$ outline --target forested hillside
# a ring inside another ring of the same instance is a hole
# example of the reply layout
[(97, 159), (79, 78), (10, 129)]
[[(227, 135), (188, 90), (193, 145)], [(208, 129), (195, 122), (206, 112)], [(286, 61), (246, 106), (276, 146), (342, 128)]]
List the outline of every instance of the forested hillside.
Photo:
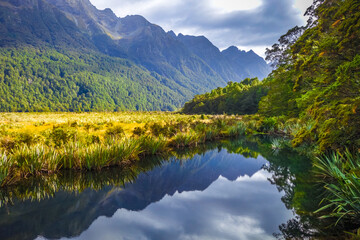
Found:
[(204, 94), (195, 96), (193, 99), (185, 104), (182, 111), (185, 113), (195, 113), (218, 114), (226, 113), (235, 114), (253, 114), (257, 112), (260, 99), (267, 94), (267, 90), (262, 85), (262, 84), (257, 78), (251, 79), (247, 78), (240, 83), (233, 82), (229, 82), (227, 86), (223, 88), (218, 88), (213, 90), (209, 93)]
[[(302, 29), (294, 28), (281, 38), (278, 44), (274, 45), (272, 49), (268, 51), (268, 58), (277, 64), (277, 68), (266, 81), (266, 85), (270, 92), (260, 103), (260, 113), (269, 116), (277, 116), (284, 115), (288, 117), (299, 117), (310, 124), (296, 135), (296, 145), (305, 142), (317, 142), (323, 150), (329, 147), (335, 149), (353, 146), (360, 147), (360, 108), (360, 2), (356, 0), (316, 0), (312, 7), (308, 9), (307, 14), (311, 17), (308, 26)], [(303, 32), (297, 41), (293, 43), (292, 39), (298, 35)]]
[[(130, 110), (145, 110), (149, 109), (160, 110), (174, 110), (186, 97), (190, 95), (189, 91), (184, 90), (184, 95), (179, 94), (182, 90), (181, 86), (169, 84), (167, 79), (137, 66), (130, 61), (95, 53), (80, 53), (75, 51), (62, 53), (52, 49), (45, 48), (41, 50), (33, 48), (25, 48), (21, 50), (7, 49), (0, 49), (0, 111), (107, 111)], [(178, 87), (176, 91), (166, 86)]]
[[(360, 2), (356, 0), (316, 0), (306, 13), (310, 17), (307, 26), (293, 28), (280, 38), (278, 43), (274, 44), (272, 48), (267, 50), (267, 60), (271, 61), (276, 68), (262, 83), (262, 87), (268, 94), (262, 98), (259, 104), (259, 113), (266, 117), (298, 118), (306, 124), (295, 135), (293, 143), (296, 147), (303, 143), (317, 144), (322, 151), (329, 149), (343, 149), (347, 147), (358, 149), (360, 145), (360, 44)], [(257, 109), (253, 105), (258, 103), (255, 96), (254, 101), (249, 103), (244, 100), (236, 100), (248, 95), (253, 95), (254, 86), (241, 91), (230, 90), (231, 85), (223, 89), (215, 90), (211, 93), (199, 96), (185, 105), (184, 111), (193, 113), (198, 112), (205, 112), (206, 106), (220, 106), (220, 109), (213, 108), (213, 113), (220, 113), (219, 109), (229, 113), (252, 113), (252, 111), (244, 112), (244, 105)], [(221, 93), (221, 97), (213, 97), (216, 92)], [(223, 104), (219, 104), (219, 98), (223, 99)], [(204, 101), (204, 105), (200, 102)]]

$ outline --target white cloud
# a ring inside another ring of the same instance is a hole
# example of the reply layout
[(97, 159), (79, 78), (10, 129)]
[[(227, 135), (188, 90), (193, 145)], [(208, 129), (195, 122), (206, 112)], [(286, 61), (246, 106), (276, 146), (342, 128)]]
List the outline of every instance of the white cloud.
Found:
[(258, 45), (238, 45), (237, 47), (240, 49), (247, 51), (253, 50), (256, 54), (264, 58), (265, 58), (265, 54), (266, 48), (269, 48), (269, 46), (263, 45), (264, 46)]
[(306, 20), (307, 22), (307, 17), (303, 16), (308, 7), (313, 3), (313, 0), (295, 0), (295, 2), (293, 6), (294, 6), (294, 8), (298, 9), (299, 13), (300, 14), (302, 15), (302, 19), (303, 19), (305, 25)]
[(235, 11), (249, 10), (254, 9), (258, 7), (262, 4), (261, 0), (251, 0), (253, 1), (245, 0), (209, 0), (210, 7), (214, 9), (215, 12), (228, 13)]

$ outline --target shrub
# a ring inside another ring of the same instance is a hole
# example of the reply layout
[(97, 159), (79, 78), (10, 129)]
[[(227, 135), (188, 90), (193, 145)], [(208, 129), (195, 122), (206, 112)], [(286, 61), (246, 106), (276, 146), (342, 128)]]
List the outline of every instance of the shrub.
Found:
[(172, 144), (174, 145), (178, 148), (196, 146), (200, 141), (200, 136), (194, 132), (190, 131), (192, 132), (182, 133), (180, 133), (176, 134), (173, 140)]
[(70, 131), (61, 126), (62, 127), (56, 127), (54, 126), (49, 136), (52, 141), (55, 145), (57, 147), (59, 147), (67, 143), (74, 135), (75, 134), (70, 133)]
[(15, 148), (17, 144), (15, 140), (13, 138), (6, 136), (8, 137), (4, 137), (0, 139), (0, 147), (8, 152), (10, 152)]
[(91, 144), (98, 144), (102, 141), (100, 141), (100, 137), (95, 135), (90, 135), (88, 136), (87, 137), (87, 142)]
[(265, 118), (262, 122), (260, 127), (260, 131), (265, 132), (273, 132), (277, 130), (277, 119), (274, 117), (268, 117), (270, 118)]
[(133, 135), (136, 136), (141, 136), (145, 134), (146, 130), (146, 129), (139, 127), (135, 127), (133, 131)]
[(119, 139), (125, 135), (124, 129), (120, 126), (113, 126), (115, 127), (111, 127), (106, 130), (105, 134), (105, 138), (110, 139)]
[(21, 133), (17, 136), (17, 140), (19, 143), (23, 143), (29, 146), (33, 145), (33, 144), (37, 143), (37, 142), (39, 139), (39, 137), (32, 133), (26, 132), (25, 133)]
[(151, 135), (158, 136), (160, 135), (163, 134), (164, 130), (161, 124), (159, 123), (154, 123), (149, 126), (150, 132), (153, 134)]
[(217, 128), (220, 129), (224, 129), (225, 128), (227, 124), (224, 119), (218, 118), (215, 123)]
[(8, 159), (8, 158), (5, 153), (1, 153), (0, 151), (0, 186), (2, 185), (4, 181), (8, 176), (10, 168), (10, 163)]
[(228, 132), (229, 136), (239, 136), (244, 135), (246, 131), (246, 127), (244, 123), (242, 122), (238, 122), (236, 125), (229, 127)]

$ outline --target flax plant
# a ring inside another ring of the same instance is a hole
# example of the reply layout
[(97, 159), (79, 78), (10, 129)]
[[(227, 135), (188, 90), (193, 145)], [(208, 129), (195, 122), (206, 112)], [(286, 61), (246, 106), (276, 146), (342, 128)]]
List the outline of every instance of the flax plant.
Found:
[[(360, 216), (360, 156), (355, 154), (355, 155), (346, 150), (343, 154), (339, 153), (334, 153), (327, 156), (319, 157), (314, 165), (315, 165), (316, 172), (324, 184), (327, 194), (321, 202), (325, 204), (315, 212), (319, 213), (324, 213), (321, 218), (335, 217), (338, 219), (336, 225), (340, 220), (345, 219), (354, 222), (359, 222)], [(329, 211), (330, 209), (330, 213), (326, 213)]]

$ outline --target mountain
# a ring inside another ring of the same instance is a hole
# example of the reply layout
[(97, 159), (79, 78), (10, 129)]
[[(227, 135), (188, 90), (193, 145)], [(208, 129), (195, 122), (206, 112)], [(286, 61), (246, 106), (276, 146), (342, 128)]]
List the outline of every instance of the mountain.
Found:
[[(197, 37), (178, 35), (167, 33), (160, 27), (137, 15), (118, 18), (110, 9), (98, 10), (87, 0), (0, 0), (0, 74), (0, 94), (0, 111), (41, 111), (54, 110), (59, 111), (126, 110), (174, 110), (193, 96), (223, 85), (230, 81), (240, 81), (246, 77), (256, 77), (263, 78), (270, 70), (264, 60), (252, 52), (245, 52), (233, 49), (229, 55), (227, 50), (221, 52), (204, 37)], [(61, 69), (54, 71), (49, 71), (47, 64)], [(65, 92), (67, 99), (63, 100), (59, 90)], [(42, 75), (35, 69), (41, 69)], [(12, 59), (11, 54), (18, 57)]]
[(82, 33), (61, 11), (44, 1), (40, 0), (0, 0), (0, 41), (1, 47), (18, 47), (25, 44), (32, 46), (46, 46), (59, 49), (66, 47), (79, 48), (84, 48), (93, 49), (94, 47), (91, 41), (89, 41), (87, 36)]
[(136, 15), (119, 18), (109, 9), (100, 11), (90, 4), (89, 0), (79, 0), (75, 1), (67, 0), (46, 0), (56, 6), (78, 25), (81, 29), (92, 37), (94, 42), (102, 51), (116, 56), (113, 51), (109, 51), (104, 46), (99, 46), (103, 38), (110, 37), (116, 45), (120, 52), (126, 54), (130, 59), (152, 71), (175, 81), (164, 83), (169, 87), (176, 89), (184, 88), (191, 91), (191, 94), (197, 94), (202, 92), (204, 88), (209, 89), (225, 84), (227, 82), (223, 79), (200, 58), (193, 54), (189, 49), (176, 39), (172, 38), (160, 27), (147, 21), (144, 17)]
[(241, 51), (236, 47), (232, 46), (222, 52), (215, 46), (204, 36), (186, 36), (179, 34), (177, 38), (179, 40), (183, 43), (196, 55), (202, 59), (224, 79), (227, 81), (234, 81), (239, 82), (246, 78), (253, 78), (257, 77), (261, 79), (265, 78), (272, 71), (264, 59), (259, 56), (251, 50), (249, 52)]
[(260, 80), (268, 76), (271, 71), (271, 69), (264, 59), (259, 56), (251, 50), (247, 52), (239, 50), (236, 46), (232, 46), (222, 52), (222, 54), (227, 61), (232, 71), (239, 77), (238, 82), (246, 78), (253, 78), (258, 77)]

